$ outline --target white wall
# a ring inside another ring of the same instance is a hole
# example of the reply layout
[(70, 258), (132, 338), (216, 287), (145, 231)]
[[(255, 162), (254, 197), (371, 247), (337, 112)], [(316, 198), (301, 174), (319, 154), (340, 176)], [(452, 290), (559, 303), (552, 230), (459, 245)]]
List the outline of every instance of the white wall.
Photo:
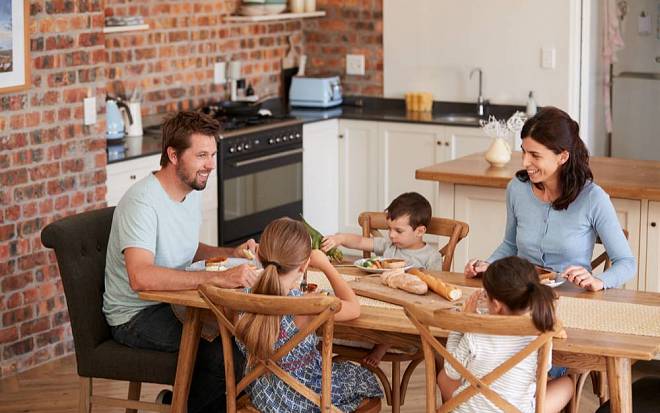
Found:
[(584, 42), (583, 46), (584, 58), (584, 73), (582, 89), (584, 102), (583, 111), (583, 118), (580, 125), (582, 138), (590, 143), (589, 148), (592, 156), (607, 156), (609, 151), (608, 136), (605, 125), (604, 85), (606, 72), (610, 68), (603, 66), (602, 55), (603, 40), (602, 36), (604, 13), (602, 0), (590, 0), (585, 2)]
[[(477, 78), (467, 79), (472, 67), (481, 67), (484, 72), (483, 96), (495, 103), (526, 104), (528, 91), (533, 90), (539, 105), (553, 105), (576, 113), (578, 108), (570, 108), (574, 103), (569, 79), (576, 63), (570, 55), (574, 52), (570, 47), (572, 9), (577, 0), (550, 1), (546, 0), (384, 0), (384, 93), (386, 97), (402, 97), (407, 90), (432, 91), (435, 100), (474, 102), (478, 94)], [(556, 51), (556, 68), (552, 70), (540, 68), (542, 47), (554, 47)]]

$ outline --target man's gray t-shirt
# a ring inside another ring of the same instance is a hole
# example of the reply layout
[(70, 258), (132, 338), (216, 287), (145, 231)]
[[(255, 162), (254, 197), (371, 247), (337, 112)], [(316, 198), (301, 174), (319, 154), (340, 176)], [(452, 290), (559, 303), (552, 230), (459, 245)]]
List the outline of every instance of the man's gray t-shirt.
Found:
[(201, 192), (191, 191), (182, 202), (176, 202), (169, 197), (154, 174), (150, 174), (130, 188), (122, 198), (115, 210), (108, 245), (105, 270), (105, 290), (103, 300), (103, 311), (110, 326), (123, 325), (143, 309), (158, 303), (141, 300), (138, 295), (130, 286), (123, 252), (126, 248), (135, 247), (147, 250), (154, 254), (154, 265), (180, 270), (191, 264), (198, 247), (201, 222)]
[(405, 259), (407, 263), (417, 267), (421, 267), (428, 270), (433, 270), (440, 271), (442, 268), (442, 257), (438, 250), (428, 243), (423, 248), (417, 249), (402, 249), (393, 245), (389, 238), (379, 237), (375, 237), (373, 240), (374, 254), (382, 256), (386, 258), (398, 258)]

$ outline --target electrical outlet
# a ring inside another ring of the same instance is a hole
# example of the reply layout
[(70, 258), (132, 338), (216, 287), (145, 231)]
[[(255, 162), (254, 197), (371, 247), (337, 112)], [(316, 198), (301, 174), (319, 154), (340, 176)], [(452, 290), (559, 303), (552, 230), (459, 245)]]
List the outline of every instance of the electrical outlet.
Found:
[(225, 84), (226, 82), (226, 63), (224, 62), (216, 62), (214, 65), (214, 84)]
[(556, 63), (556, 49), (553, 47), (547, 47), (549, 48), (544, 47), (541, 51), (541, 67), (545, 69), (555, 69)]
[(96, 117), (97, 113), (96, 112), (96, 99), (95, 95), (90, 97), (84, 98), (83, 103), (84, 101), (84, 125), (91, 125), (95, 124), (97, 120)]
[(364, 55), (357, 55), (347, 54), (346, 57), (346, 71), (347, 75), (365, 75), (365, 59)]

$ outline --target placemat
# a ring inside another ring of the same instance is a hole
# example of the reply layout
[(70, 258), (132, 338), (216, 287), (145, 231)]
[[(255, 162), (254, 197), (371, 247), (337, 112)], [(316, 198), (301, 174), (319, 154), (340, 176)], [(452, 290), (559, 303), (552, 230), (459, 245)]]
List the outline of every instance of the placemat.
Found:
[(558, 309), (558, 316), (565, 327), (606, 332), (660, 337), (660, 306), (653, 306), (637, 304), (568, 297), (561, 296), (559, 300)]

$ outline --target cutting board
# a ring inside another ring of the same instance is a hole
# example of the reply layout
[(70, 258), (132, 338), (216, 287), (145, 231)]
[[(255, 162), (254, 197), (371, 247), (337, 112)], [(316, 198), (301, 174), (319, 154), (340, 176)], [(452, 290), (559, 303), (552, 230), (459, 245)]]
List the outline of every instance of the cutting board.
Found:
[(425, 295), (420, 295), (409, 293), (400, 289), (392, 288), (381, 283), (380, 277), (376, 276), (362, 276), (348, 283), (358, 295), (402, 306), (409, 304), (421, 305), (427, 309), (432, 310), (456, 307), (461, 307), (463, 302), (472, 292), (477, 290), (475, 288), (459, 286), (463, 291), (463, 297), (456, 301), (450, 302), (429, 290)]

